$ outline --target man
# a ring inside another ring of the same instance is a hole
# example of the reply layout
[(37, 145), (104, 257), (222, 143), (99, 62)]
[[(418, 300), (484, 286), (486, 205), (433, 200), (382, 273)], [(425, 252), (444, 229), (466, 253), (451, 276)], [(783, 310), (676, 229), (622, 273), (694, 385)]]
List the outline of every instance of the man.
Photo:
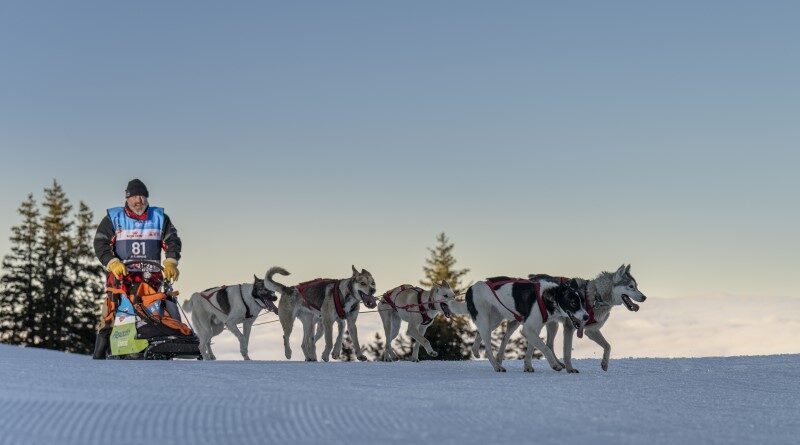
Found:
[[(96, 256), (109, 272), (107, 282), (109, 286), (130, 273), (141, 272), (135, 269), (129, 269), (124, 262), (128, 260), (161, 260), (161, 250), (165, 251), (165, 258), (163, 262), (163, 274), (153, 273), (150, 280), (159, 282), (163, 279), (171, 281), (177, 280), (179, 275), (178, 266), (182, 244), (175, 228), (162, 208), (149, 206), (148, 199), (149, 193), (144, 183), (138, 179), (133, 179), (128, 183), (125, 193), (126, 198), (125, 206), (108, 209), (107, 214), (100, 223), (94, 239), (94, 247)], [(108, 353), (112, 314), (108, 314), (109, 304), (104, 304), (103, 317), (98, 330), (93, 358), (102, 360)]]

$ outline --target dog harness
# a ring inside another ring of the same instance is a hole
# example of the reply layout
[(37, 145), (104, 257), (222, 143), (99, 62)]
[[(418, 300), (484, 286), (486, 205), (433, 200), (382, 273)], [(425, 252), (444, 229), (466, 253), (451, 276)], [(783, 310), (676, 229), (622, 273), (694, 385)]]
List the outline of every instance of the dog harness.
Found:
[(341, 280), (317, 278), (313, 280), (301, 283), (296, 286), (297, 289), (307, 306), (319, 311), (322, 309), (318, 306), (313, 304), (305, 297), (305, 292), (308, 288), (316, 286), (324, 286), (334, 283), (333, 296), (333, 300), (337, 316), (341, 319), (345, 319), (347, 314), (344, 308), (340, 287), (342, 281), (350, 281), (349, 288), (350, 291), (348, 295), (356, 296), (353, 287), (353, 283), (352, 279)]
[[(430, 324), (434, 320), (427, 314), (428, 310), (436, 311), (435, 305), (436, 301), (432, 299), (426, 303), (422, 302), (422, 297), (424, 290), (418, 287), (412, 285), (404, 284), (388, 291), (382, 295), (382, 300), (390, 306), (395, 311), (402, 309), (408, 312), (419, 312), (423, 319), (422, 325)], [(416, 292), (417, 304), (411, 304), (403, 306), (397, 306), (392, 299), (392, 295), (410, 289)], [(444, 301), (438, 301), (441, 304), (442, 310), (446, 317), (451, 318), (453, 315)], [(409, 310), (416, 307), (417, 311)]]
[[(222, 309), (215, 305), (210, 299), (214, 296), (228, 288), (228, 285), (222, 285), (216, 288), (212, 288), (208, 291), (200, 293), (201, 297), (205, 298), (213, 307), (222, 313), (226, 313)], [(261, 301), (267, 310), (276, 314), (279, 312), (273, 302), (261, 297), (257, 296), (255, 285), (250, 295), (257, 301)], [(246, 310), (245, 319), (249, 319), (254, 316), (249, 307), (244, 301)], [(242, 294), (242, 285), (238, 284), (240, 296)]]
[(540, 311), (543, 322), (546, 323), (548, 318), (548, 314), (547, 309), (541, 294), (541, 286), (539, 282), (540, 281), (517, 278), (518, 279), (511, 279), (495, 281), (484, 281), (484, 282), (492, 292), (498, 302), (507, 310), (512, 314), (517, 322), (523, 322), (525, 318), (522, 314), (506, 306), (500, 299), (496, 292), (497, 289), (506, 284), (523, 283), (529, 283), (533, 284), (535, 297)]
[(316, 279), (301, 283), (294, 287), (298, 290), (298, 292), (306, 304), (306, 305), (318, 311), (322, 309), (318, 306), (313, 304), (306, 298), (305, 293), (308, 288), (313, 287), (319, 285), (323, 286), (338, 281), (334, 279), (316, 278)]
[[(161, 238), (165, 218), (163, 208), (155, 207), (149, 207), (142, 219), (136, 219), (127, 215), (124, 207), (108, 208), (107, 213), (115, 231), (115, 235), (112, 241), (116, 256), (123, 261), (130, 260), (147, 260), (160, 261), (163, 244)], [(133, 271), (139, 271), (135, 264), (128, 267)]]
[[(584, 325), (589, 325), (597, 323), (597, 321), (595, 318), (594, 308), (594, 304), (590, 300), (588, 289), (588, 281), (587, 281), (584, 288), (585, 302), (586, 309), (589, 316), (589, 320)], [(595, 297), (595, 301), (597, 300)]]
[[(412, 290), (416, 293), (417, 305), (408, 305), (400, 307), (410, 313), (409, 307), (416, 307), (423, 320), (422, 325), (429, 325), (433, 320), (428, 316), (426, 306), (422, 301), (422, 295), (424, 290), (418, 287), (406, 284), (404, 284), (386, 292), (383, 296), (383, 301), (390, 305), (396, 312), (398, 310), (398, 306), (393, 302), (391, 295), (396, 292), (399, 293), (406, 290)], [(435, 311), (435, 306), (433, 301), (428, 303), (428, 308)]]

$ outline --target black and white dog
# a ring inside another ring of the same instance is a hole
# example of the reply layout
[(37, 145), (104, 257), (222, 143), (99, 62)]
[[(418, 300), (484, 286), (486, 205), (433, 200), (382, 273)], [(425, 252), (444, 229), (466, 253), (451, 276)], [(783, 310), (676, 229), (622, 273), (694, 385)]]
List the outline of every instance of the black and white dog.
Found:
[(497, 373), (507, 371), (497, 360), (491, 349), (491, 333), (503, 320), (518, 321), (523, 327), (522, 332), (528, 343), (525, 356), (524, 372), (534, 372), (531, 361), (534, 347), (542, 351), (553, 370), (560, 371), (563, 367), (551, 350), (539, 337), (541, 329), (548, 321), (566, 319), (580, 332), (585, 322), (589, 319), (578, 283), (574, 280), (558, 283), (542, 280), (529, 280), (504, 277), (495, 277), (474, 284), (468, 290), (466, 296), (466, 305), (479, 334), (475, 341), (477, 343), (486, 338), (487, 357)]
[[(193, 326), (199, 340), (200, 351), (204, 360), (212, 360), (216, 358), (211, 349), (211, 339), (222, 332), (227, 327), (239, 341), (241, 354), (245, 360), (250, 360), (248, 353), (249, 338), (252, 326), (261, 310), (265, 309), (272, 312), (277, 313), (277, 308), (274, 303), (277, 299), (275, 293), (267, 289), (264, 285), (264, 280), (254, 276), (254, 282), (214, 287), (201, 292), (196, 292), (182, 304), (184, 310), (191, 313)], [(238, 327), (239, 322), (244, 326), (241, 332)]]
[[(601, 272), (594, 280), (587, 280), (575, 278), (586, 301), (586, 307), (590, 317), (585, 326), (585, 335), (602, 347), (604, 351), (601, 367), (605, 372), (608, 368), (610, 355), (610, 345), (600, 331), (602, 327), (609, 318), (611, 309), (618, 305), (623, 305), (630, 311), (635, 312), (639, 310), (639, 305), (633, 302), (644, 302), (647, 297), (638, 290), (636, 281), (630, 273), (630, 266), (621, 265), (614, 274), (607, 272)], [(575, 330), (571, 323), (564, 321), (563, 353), (564, 365), (568, 372), (577, 373), (571, 362), (572, 343)], [(502, 363), (506, 346), (511, 336), (520, 324), (515, 321), (510, 321), (496, 357), (497, 362)], [(559, 320), (552, 320), (547, 323), (547, 345), (552, 350), (558, 329)], [(555, 283), (564, 279), (542, 274), (530, 274), (529, 279), (549, 281)], [(477, 357), (480, 343), (477, 339), (473, 347), (473, 354)]]

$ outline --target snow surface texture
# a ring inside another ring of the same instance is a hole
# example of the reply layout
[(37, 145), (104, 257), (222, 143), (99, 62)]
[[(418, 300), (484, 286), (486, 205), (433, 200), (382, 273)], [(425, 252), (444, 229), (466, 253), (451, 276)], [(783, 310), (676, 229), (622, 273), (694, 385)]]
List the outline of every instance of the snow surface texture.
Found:
[[(611, 360), (626, 357), (688, 357), (788, 354), (800, 353), (800, 341), (795, 333), (800, 332), (800, 298), (788, 297), (752, 297), (731, 296), (723, 297), (662, 298), (650, 297), (642, 304), (639, 312), (633, 313), (620, 306), (613, 309), (609, 320), (601, 331), (612, 345)], [(268, 323), (253, 327), (249, 349), (251, 358), (265, 360), (284, 360), (280, 323)], [(212, 348), (219, 359), (241, 360), (238, 342), (230, 332), (225, 331), (214, 339)], [(378, 313), (364, 313), (359, 316), (358, 323), (359, 338), (362, 345), (372, 341), (376, 331), (383, 337), (383, 330)], [(602, 348), (587, 338), (573, 341), (573, 358), (602, 358)], [(291, 339), (294, 360), (304, 359), (300, 347), (303, 332), (297, 320)], [(556, 341), (556, 355), (562, 357), (560, 333)], [(272, 314), (261, 316), (257, 323), (278, 318)], [(320, 340), (317, 350), (321, 352), (324, 342)], [(407, 328), (403, 322), (402, 333)]]
[(556, 373), (542, 361), (536, 361), (534, 374), (523, 374), (521, 361), (506, 362), (509, 373), (494, 373), (486, 360), (464, 362), (386, 363), (317, 363), (253, 361), (177, 362), (93, 361), (83, 356), (0, 345), (0, 444), (222, 444), (309, 443), (644, 443), (653, 444), (720, 443), (795, 443), (800, 432), (800, 355), (688, 359), (616, 359), (608, 372), (602, 372), (597, 359), (575, 360), (581, 374)]

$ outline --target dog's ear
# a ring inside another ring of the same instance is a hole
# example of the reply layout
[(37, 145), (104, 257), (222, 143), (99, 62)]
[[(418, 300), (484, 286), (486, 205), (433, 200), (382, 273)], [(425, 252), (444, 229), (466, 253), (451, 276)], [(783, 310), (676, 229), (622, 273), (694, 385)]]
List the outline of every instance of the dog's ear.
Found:
[(257, 281), (260, 279), (254, 274), (253, 277), (254, 275), (254, 280)]
[(353, 276), (359, 275), (358, 274), (358, 272), (354, 265), (351, 265), (352, 269), (352, 272)]
[(446, 280), (442, 280), (441, 284), (439, 285), (442, 287), (450, 289), (448, 288), (450, 288), (449, 284)]
[(361, 274), (366, 275), (369, 273), (364, 269), (362, 267)]
[(620, 279), (625, 276), (625, 268), (626, 266), (624, 264), (620, 266), (615, 273), (615, 278)]
[(575, 289), (579, 289), (580, 287), (576, 279), (572, 278), (569, 283), (570, 287), (571, 287)]
[(625, 271), (625, 274), (628, 275), (630, 274), (630, 270), (631, 266), (632, 265), (628, 264)]

